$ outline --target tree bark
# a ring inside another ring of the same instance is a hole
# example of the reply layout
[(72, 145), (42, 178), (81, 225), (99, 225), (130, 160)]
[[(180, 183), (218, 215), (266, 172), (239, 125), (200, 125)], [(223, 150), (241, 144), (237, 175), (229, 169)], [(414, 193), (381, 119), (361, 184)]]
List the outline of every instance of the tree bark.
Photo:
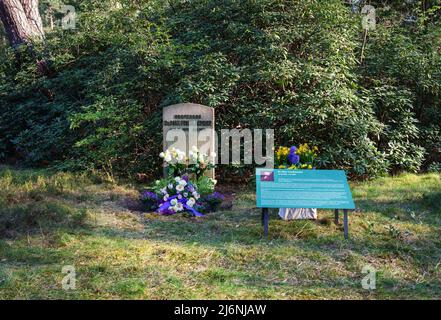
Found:
[(5, 31), (10, 44), (13, 48), (15, 48), (22, 44), (27, 43), (34, 39), (41, 40), (44, 38), (44, 33), (41, 18), (38, 9), (38, 0), (0, 0), (0, 18), (4, 26)]
[(44, 37), (44, 33), (42, 20), (39, 11), (39, 0), (18, 0), (20, 1), (22, 5), (29, 23), (32, 28), (33, 28), (33, 32), (38, 38), (43, 39)]

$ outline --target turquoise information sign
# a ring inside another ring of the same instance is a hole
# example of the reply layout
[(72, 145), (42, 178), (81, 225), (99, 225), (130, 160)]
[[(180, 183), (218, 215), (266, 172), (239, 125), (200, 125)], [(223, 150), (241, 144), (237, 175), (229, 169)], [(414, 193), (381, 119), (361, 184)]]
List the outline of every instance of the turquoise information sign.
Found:
[(344, 170), (296, 170), (274, 169), (263, 169), (256, 169), (256, 189), (257, 207), (266, 208), (310, 208), (333, 209), (355, 209), (355, 207)]

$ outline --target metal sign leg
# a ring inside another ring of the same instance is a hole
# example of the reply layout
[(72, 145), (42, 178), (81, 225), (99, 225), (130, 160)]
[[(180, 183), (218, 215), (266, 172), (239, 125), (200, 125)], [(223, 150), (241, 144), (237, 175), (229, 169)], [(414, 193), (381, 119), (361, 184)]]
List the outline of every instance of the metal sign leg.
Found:
[(334, 214), (335, 212), (335, 219), (334, 221), (337, 226), (339, 223), (339, 209), (335, 209)]
[(263, 208), (262, 211), (262, 223), (264, 227), (264, 236), (266, 237), (268, 236), (269, 220), (269, 215), (268, 208)]
[(348, 210), (346, 209), (342, 210), (344, 211), (344, 235), (345, 239), (348, 239)]

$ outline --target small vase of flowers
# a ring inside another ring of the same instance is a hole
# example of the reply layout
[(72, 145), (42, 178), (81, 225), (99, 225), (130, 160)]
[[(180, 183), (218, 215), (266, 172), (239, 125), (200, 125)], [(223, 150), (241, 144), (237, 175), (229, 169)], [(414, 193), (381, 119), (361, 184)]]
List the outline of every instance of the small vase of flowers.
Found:
[(193, 147), (189, 153), (189, 158), (186, 153), (176, 148), (170, 148), (159, 154), (167, 168), (167, 177), (156, 181), (156, 183), (147, 190), (141, 193), (140, 199), (143, 204), (146, 211), (154, 211), (163, 215), (173, 215), (179, 213), (186, 213), (197, 217), (202, 216), (206, 213), (217, 211), (224, 199), (224, 196), (215, 191), (216, 180), (205, 175), (206, 171), (215, 168), (214, 161), (216, 154), (212, 153), (209, 156), (200, 151), (197, 147)]
[[(276, 150), (276, 168), (280, 169), (299, 170), (310, 170), (315, 169), (316, 163), (316, 159), (318, 152), (318, 146), (311, 147), (306, 143), (301, 145), (297, 148), (296, 146), (287, 147), (281, 146)], [(279, 208), (279, 216), (284, 220), (307, 219), (317, 219), (317, 208)]]

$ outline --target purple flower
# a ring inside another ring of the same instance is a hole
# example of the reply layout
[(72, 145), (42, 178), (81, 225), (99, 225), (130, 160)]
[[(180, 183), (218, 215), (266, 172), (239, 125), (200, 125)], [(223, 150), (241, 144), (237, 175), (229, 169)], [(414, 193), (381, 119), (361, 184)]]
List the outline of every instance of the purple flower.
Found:
[(144, 201), (158, 201), (159, 199), (159, 198), (156, 194), (156, 193), (149, 191), (144, 191), (141, 195), (141, 200)]
[(297, 148), (294, 146), (293, 145), (290, 149), (290, 151), (288, 157), (288, 161), (292, 164), (294, 165), (299, 163), (300, 159), (299, 155), (296, 154)]
[(201, 207), (203, 207), (206, 212), (212, 212), (217, 211), (221, 203), (224, 201), (225, 197), (221, 193), (217, 192), (212, 192), (214, 193), (204, 196), (202, 199)]
[(224, 195), (223, 195), (220, 193), (216, 191), (214, 193), (208, 196), (206, 196), (210, 199), (216, 200), (218, 199), (222, 201), (225, 199)]
[(141, 193), (140, 199), (144, 204), (147, 211), (154, 210), (159, 206), (160, 200), (158, 195), (153, 192), (149, 191), (145, 191)]
[[(187, 204), (191, 196), (195, 197), (194, 194), (197, 193), (196, 186), (192, 185), (187, 174), (181, 177), (182, 180), (178, 180), (178, 185), (170, 190), (170, 196), (162, 198), (158, 196), (151, 192), (147, 192), (143, 193), (144, 203), (152, 209), (154, 204), (157, 213), (164, 215), (173, 215), (178, 213), (183, 212), (189, 213), (195, 216), (202, 216), (203, 214), (191, 204)], [(185, 186), (182, 185), (182, 181), (186, 181), (187, 182)], [(158, 199), (152, 204), (152, 199)], [(194, 199), (190, 201), (194, 202)], [(177, 190), (179, 185), (179, 190)]]

